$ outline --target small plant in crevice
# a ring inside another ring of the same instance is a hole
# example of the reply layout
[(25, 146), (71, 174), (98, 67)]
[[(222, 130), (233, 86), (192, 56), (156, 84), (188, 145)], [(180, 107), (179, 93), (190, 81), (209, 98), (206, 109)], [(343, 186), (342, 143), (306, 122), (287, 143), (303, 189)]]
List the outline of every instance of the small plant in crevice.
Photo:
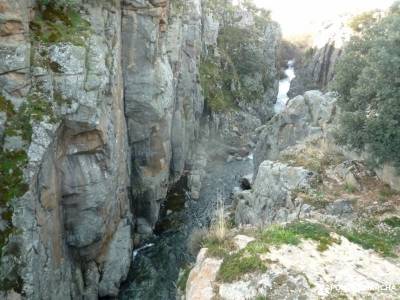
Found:
[(225, 216), (225, 209), (224, 200), (221, 193), (218, 193), (217, 198), (217, 205), (215, 213), (215, 218), (203, 243), (204, 247), (208, 248), (208, 255), (216, 257), (225, 257), (236, 248), (235, 244), (232, 240), (232, 236), (230, 235), (228, 225)]
[(35, 18), (30, 24), (30, 28), (33, 34), (32, 36), (34, 41), (40, 42), (46, 44), (65, 42), (69, 42), (78, 46), (85, 46), (86, 40), (90, 34), (90, 23), (81, 17), (80, 12), (72, 5), (72, 1), (59, 1), (59, 4), (48, 1), (49, 3), (44, 5), (42, 10), (38, 12)]
[(346, 182), (344, 186), (344, 190), (348, 193), (355, 193), (357, 190), (357, 188), (353, 185), (350, 183)]
[(213, 226), (212, 226), (216, 236), (220, 241), (222, 241), (226, 238), (227, 232), (227, 224), (225, 218), (225, 210), (224, 199), (223, 199), (221, 194), (218, 194), (217, 204), (216, 215), (216, 220)]

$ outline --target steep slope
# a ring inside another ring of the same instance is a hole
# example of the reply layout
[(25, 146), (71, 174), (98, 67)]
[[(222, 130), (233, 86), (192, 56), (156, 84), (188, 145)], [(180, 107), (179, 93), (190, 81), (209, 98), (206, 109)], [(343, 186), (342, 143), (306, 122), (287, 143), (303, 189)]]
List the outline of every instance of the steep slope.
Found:
[[(14, 234), (3, 251), (2, 270), (5, 285), (23, 292), (28, 299), (58, 299), (75, 298), (81, 295), (115, 295), (121, 282), (126, 276), (132, 248), (130, 233), (131, 216), (128, 195), (127, 134), (123, 110), (123, 91), (120, 58), (121, 39), (119, 29), (121, 25), (119, 4), (85, 4), (81, 11), (50, 6), (35, 11), (33, 16), (28, 12), (33, 8), (28, 1), (2, 2), (3, 28), (10, 30), (2, 38), (2, 101), (7, 105), (7, 118), (4, 123), (5, 128), (1, 153), (6, 156), (18, 153), (26, 158), (23, 164), (10, 167), (5, 165), (14, 161), (2, 160), (2, 170), (10, 169), (10, 174), (24, 171), (23, 183), (2, 194), (2, 201), (12, 200), (13, 196), (23, 196), (12, 202)], [(21, 278), (17, 278), (11, 263), (16, 263)]]
[[(1, 290), (13, 290), (28, 299), (64, 299), (113, 297), (118, 294), (120, 284), (126, 278), (131, 261), (135, 231), (141, 236), (151, 235), (159, 216), (160, 206), (172, 185), (184, 175), (189, 175), (189, 187), (193, 187), (192, 195), (199, 193), (204, 160), (197, 157), (211, 131), (216, 135), (226, 137), (220, 119), (229, 120), (229, 129), (240, 126), (246, 117), (255, 120), (240, 135), (244, 134), (272, 116), (269, 112), (277, 87), (275, 59), (280, 36), (278, 26), (268, 20), (255, 35), (262, 38), (261, 43), (251, 44), (252, 49), (266, 65), (254, 72), (256, 78), (246, 78), (250, 85), (255, 85), (259, 96), (252, 105), (237, 102), (235, 111), (218, 112), (218, 117), (204, 110), (204, 86), (201, 69), (210, 46), (220, 47), (218, 40), (221, 31), (217, 20), (201, 0), (180, 1), (154, 0), (95, 1), (85, 0), (69, 2), (59, 1), (1, 0), (0, 5), (0, 130)], [(239, 25), (252, 31), (255, 23)], [(254, 108), (261, 102), (263, 107), (262, 115)], [(238, 147), (247, 136), (233, 143)]]

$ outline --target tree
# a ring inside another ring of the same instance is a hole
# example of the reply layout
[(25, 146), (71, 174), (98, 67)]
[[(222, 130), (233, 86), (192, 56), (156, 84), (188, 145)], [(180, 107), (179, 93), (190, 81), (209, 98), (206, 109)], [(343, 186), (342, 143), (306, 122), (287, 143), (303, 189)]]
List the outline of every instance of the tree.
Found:
[(344, 54), (337, 65), (333, 89), (339, 93), (339, 104), (343, 111), (337, 138), (338, 142), (347, 146), (351, 149), (361, 151), (366, 150), (372, 154), (373, 161), (377, 164), (381, 164), (385, 162), (393, 162), (400, 168), (400, 27), (400, 11), (398, 3), (390, 11), (388, 15), (375, 23), (361, 29), (359, 34), (353, 37), (344, 50)]

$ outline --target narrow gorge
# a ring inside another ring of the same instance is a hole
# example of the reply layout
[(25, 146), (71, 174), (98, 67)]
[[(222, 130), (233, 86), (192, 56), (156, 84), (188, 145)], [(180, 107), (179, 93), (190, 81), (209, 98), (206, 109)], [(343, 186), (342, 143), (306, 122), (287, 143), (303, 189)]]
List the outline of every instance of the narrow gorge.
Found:
[[(324, 299), (329, 296), (369, 297), (375, 289), (379, 297), (397, 297), (400, 283), (398, 207), (399, 203), (397, 165), (386, 159), (380, 166), (367, 164), (369, 154), (352, 151), (337, 143), (335, 138), (342, 114), (339, 94), (330, 88), (345, 45), (353, 33), (344, 21), (324, 28), (318, 42), (305, 49), (283, 39), (281, 26), (271, 18), (271, 12), (248, 1), (200, 0), (0, 0), (0, 298), (9, 300), (24, 299), (136, 299), (141, 300), (168, 299)], [(373, 228), (387, 229), (390, 238), (372, 243), (372, 247), (356, 248), (365, 241), (353, 232), (371, 210), (375, 216)], [(357, 277), (356, 259), (343, 267), (350, 275), (336, 279), (334, 266), (343, 254), (353, 256), (358, 250), (362, 271), (376, 273), (372, 278)], [(310, 275), (299, 259), (307, 247), (329, 274), (321, 276), (323, 267), (310, 261)], [(295, 234), (294, 240), (272, 249), (277, 227), (282, 235)], [(310, 250), (316, 240), (330, 251), (327, 258)], [(243, 257), (250, 260), (244, 272), (225, 277), (222, 271), (236, 272)], [(376, 283), (394, 288), (387, 293), (382, 292)], [(355, 280), (357, 288), (346, 287), (345, 280)], [(301, 225), (318, 232), (303, 234)], [(299, 246), (301, 238), (307, 241), (304, 249)], [(328, 285), (335, 286), (335, 293), (326, 290)]]

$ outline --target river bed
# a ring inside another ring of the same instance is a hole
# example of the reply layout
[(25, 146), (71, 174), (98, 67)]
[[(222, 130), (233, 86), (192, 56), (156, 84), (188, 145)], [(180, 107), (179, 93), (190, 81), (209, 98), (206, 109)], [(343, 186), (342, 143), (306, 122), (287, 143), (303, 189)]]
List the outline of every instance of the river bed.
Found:
[(231, 194), (234, 188), (238, 186), (240, 178), (253, 172), (253, 165), (251, 156), (242, 161), (222, 162), (210, 162), (206, 168), (206, 176), (203, 181), (199, 200), (191, 200), (185, 189), (185, 181), (181, 181), (169, 194), (154, 236), (143, 242), (143, 244), (134, 251), (134, 257), (128, 277), (120, 292), (119, 299), (128, 300), (134, 299), (141, 300), (169, 300), (176, 299), (177, 290), (176, 285), (180, 268), (194, 262), (195, 258), (191, 254), (188, 248), (188, 239), (193, 230), (204, 228), (209, 226), (217, 205), (218, 196), (222, 196), (227, 208), (231, 203)]

